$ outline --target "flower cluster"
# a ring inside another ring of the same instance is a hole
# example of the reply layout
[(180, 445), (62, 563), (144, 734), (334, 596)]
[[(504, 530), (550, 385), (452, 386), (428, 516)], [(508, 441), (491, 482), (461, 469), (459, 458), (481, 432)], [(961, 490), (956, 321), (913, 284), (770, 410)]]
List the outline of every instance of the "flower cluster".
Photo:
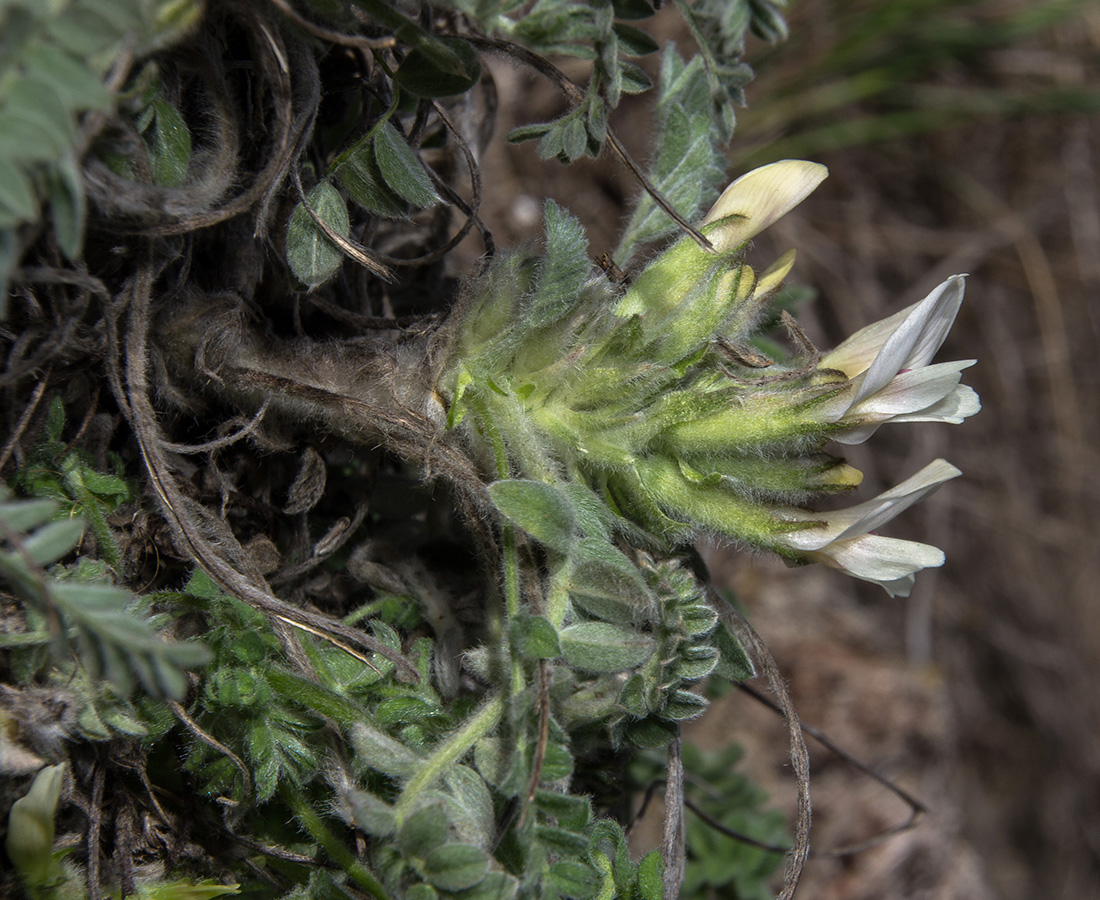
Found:
[(619, 531), (642, 543), (679, 543), (702, 533), (715, 534), (801, 562), (820, 561), (906, 596), (918, 570), (943, 564), (943, 552), (930, 546), (878, 536), (874, 530), (960, 472), (941, 459), (875, 499), (844, 510), (819, 514), (808, 507), (813, 497), (853, 489), (863, 478), (857, 470), (825, 452), (829, 441), (852, 444), (864, 441), (883, 423), (961, 422), (981, 407), (975, 391), (960, 383), (962, 371), (975, 361), (932, 363), (960, 308), (965, 282), (952, 276), (920, 302), (857, 333), (835, 349), (821, 355), (787, 318), (795, 349), (783, 360), (766, 355), (757, 343), (761, 329), (776, 324), (771, 302), (795, 260), (791, 252), (758, 274), (743, 259), (750, 240), (808, 196), (827, 175), (823, 165), (787, 160), (756, 169), (729, 185), (701, 225), (710, 250), (684, 236), (660, 255), (624, 290), (590, 270), (579, 226), (554, 206), (547, 207), (547, 254), (537, 263), (517, 256), (498, 264), (459, 317), (458, 334), (437, 386), (454, 426), (470, 415), (469, 433), (503, 479), (520, 479), (556, 486), (566, 506), (581, 538)]

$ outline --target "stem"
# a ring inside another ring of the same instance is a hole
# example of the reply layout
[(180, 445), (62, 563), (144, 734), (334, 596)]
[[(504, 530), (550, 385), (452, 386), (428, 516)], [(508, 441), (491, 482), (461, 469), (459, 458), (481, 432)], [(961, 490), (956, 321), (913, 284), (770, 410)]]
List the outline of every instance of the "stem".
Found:
[(495, 728), (503, 714), (504, 704), (502, 695), (498, 694), (491, 697), (467, 720), (465, 724), (441, 745), (424, 763), (404, 788), (396, 803), (396, 816), (399, 824), (403, 821), (417, 795), (429, 786), (447, 770), (461, 759), (479, 739), (485, 736)]
[(308, 833), (343, 870), (364, 890), (378, 900), (390, 900), (383, 886), (373, 875), (347, 848), (326, 825), (318, 814), (297, 791), (287, 790), (282, 793), (299, 822)]
[[(505, 522), (502, 526), (505, 607), (507, 623), (513, 621), (520, 611), (519, 557), (515, 525)], [(476, 391), (467, 391), (465, 399), (478, 418), (481, 428), (493, 451), (498, 478), (506, 479), (511, 475), (507, 448), (488, 405)], [(515, 653), (508, 638), (513, 694), (518, 694), (526, 687), (522, 662)], [(510, 636), (510, 627), (506, 627), (506, 631)]]

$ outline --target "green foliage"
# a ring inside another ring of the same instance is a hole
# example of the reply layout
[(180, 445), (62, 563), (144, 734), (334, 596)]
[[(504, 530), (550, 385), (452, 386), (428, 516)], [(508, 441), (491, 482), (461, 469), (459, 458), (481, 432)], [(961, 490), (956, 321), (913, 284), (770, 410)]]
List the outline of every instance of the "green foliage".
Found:
[[(647, 174), (654, 186), (681, 215), (692, 220), (717, 197), (713, 186), (719, 184), (725, 167), (725, 158), (721, 141), (717, 140), (712, 117), (712, 99), (703, 56), (697, 56), (686, 64), (670, 44), (663, 53), (657, 100), (655, 131), (657, 138)], [(616, 261), (624, 267), (642, 245), (665, 238), (675, 230), (676, 225), (657, 205), (651, 196), (643, 193), (638, 200), (615, 253)]]
[[(66, 442), (65, 409), (53, 399), (39, 443), (23, 460), (16, 480), (27, 500), (0, 499), (0, 576), (21, 602), (17, 629), (0, 639), (21, 690), (47, 688), (74, 706), (65, 736), (100, 741), (137, 753), (141, 787), (211, 845), (226, 831), (244, 839), (225, 858), (249, 876), (248, 895), (265, 900), (331, 900), (366, 893), (382, 900), (650, 900), (664, 895), (660, 852), (635, 860), (621, 824), (621, 784), (593, 780), (612, 753), (619, 767), (641, 748), (662, 747), (707, 706), (702, 687), (708, 677), (748, 678), (753, 666), (670, 547), (691, 529), (639, 486), (633, 457), (664, 451), (662, 429), (717, 406), (699, 371), (713, 333), (731, 318), (741, 294), (690, 293), (683, 316), (622, 312), (618, 289), (592, 270), (584, 229), (568, 212), (548, 202), (544, 253), (537, 259), (503, 254), (470, 292), (469, 309), (453, 329), (457, 348), (439, 345), (440, 399), (459, 437), (439, 435), (497, 480), (477, 488), (499, 514), (502, 594), (471, 614), (459, 597), (428, 598), (415, 560), (364, 598), (342, 580), (343, 552), (297, 560), (326, 587), (306, 592), (295, 574), (234, 597), (223, 568), (190, 568), (200, 555), (179, 538), (150, 578), (176, 588), (138, 597), (115, 582), (148, 576), (122, 529), (135, 493), (121, 457), (91, 454)], [(463, 0), (427, 6), (372, 0), (311, 0), (293, 5), (309, 24), (343, 28), (357, 50), (338, 51), (273, 9), (233, 8), (239, 30), (254, 16), (272, 69), (294, 68), (291, 93), (305, 95), (301, 71), (317, 71), (323, 123), (304, 144), (280, 148), (296, 168), (305, 159), (306, 198), (283, 186), (284, 165), (262, 205), (285, 215), (285, 262), (301, 287), (322, 289), (386, 218), (390, 229), (445, 219), (436, 206), (456, 195), (420, 151), (451, 139), (434, 120), (429, 99), (464, 94), (480, 84), (485, 36), (505, 38), (534, 52), (587, 60), (591, 70), (561, 117), (515, 131), (512, 140), (537, 139), (539, 155), (567, 162), (601, 153), (621, 96), (653, 87), (635, 60), (660, 48), (642, 26), (656, 11), (647, 1)], [(189, 0), (62, 0), (41, 6), (0, 0), (4, 60), (20, 77), (0, 82), (0, 215), (0, 265), (15, 266), (44, 207), (61, 251), (77, 258), (83, 241), (82, 112), (110, 112), (133, 146), (105, 137), (88, 151), (155, 197), (181, 197), (215, 149), (213, 111), (194, 122), (195, 98), (156, 49), (199, 15)], [(746, 28), (764, 32), (778, 5), (752, 1), (739, 19), (703, 3), (682, 10), (707, 46), (690, 64), (668, 49), (663, 55), (651, 178), (676, 209), (692, 218), (709, 198), (747, 71), (738, 61)], [(137, 897), (196, 900), (237, 891), (199, 879), (222, 868), (138, 882)], [(623, 240), (628, 252), (669, 234), (665, 213), (643, 199)], [(101, 85), (123, 39), (136, 38), (135, 72), (116, 97)], [(304, 545), (265, 495), (256, 495), (272, 543)], [(710, 490), (719, 474), (682, 455), (681, 481)], [(369, 57), (352, 89), (326, 82), (355, 53)], [(220, 233), (212, 230), (196, 241), (173, 233), (169, 269)], [(262, 66), (237, 62), (232, 77), (261, 99)], [(53, 859), (54, 794), (36, 851), (21, 858)], [(229, 515), (202, 522), (233, 557)], [(209, 488), (195, 479), (170, 520)], [(383, 514), (373, 507), (362, 529), (382, 531)], [(226, 374), (214, 364), (206, 374), (213, 386)], [(563, 446), (588, 459), (565, 464)], [(85, 874), (70, 867), (68, 890)], [(267, 106), (246, 111), (261, 123)]]
[(336, 189), (327, 182), (322, 182), (307, 194), (304, 202), (298, 204), (291, 215), (287, 235), (287, 260), (292, 270), (299, 280), (308, 286), (315, 287), (334, 275), (341, 265), (343, 257), (340, 249), (321, 228), (314, 216), (341, 237), (346, 238), (350, 229), (347, 207)]
[[(110, 110), (114, 101), (103, 83), (108, 70), (127, 41), (138, 55), (176, 37), (194, 23), (202, 8), (197, 2), (174, 0), (60, 0), (48, 3), (29, 0), (11, 0), (0, 5), (0, 164), (0, 245), (20, 247), (19, 227), (37, 220), (46, 206), (61, 250), (70, 260), (80, 256), (84, 224), (84, 192), (79, 173), (80, 156), (85, 149), (78, 121), (83, 112)], [(183, 140), (176, 122), (157, 124), (153, 142), (163, 144), (158, 156), (168, 167), (163, 174), (173, 178)], [(0, 254), (0, 318), (4, 317), (8, 278), (22, 251), (13, 249)], [(171, 119), (171, 112), (158, 112), (158, 118)]]
[(102, 581), (106, 573), (83, 564), (67, 570), (56, 568), (47, 573), (44, 569), (68, 555), (81, 540), (85, 523), (77, 517), (56, 518), (58, 505), (50, 501), (13, 501), (6, 492), (0, 494), (0, 524), (10, 549), (0, 552), (0, 576), (27, 607), (27, 629), (12, 643), (32, 655), (26, 666), (29, 674), (41, 667), (32, 661), (42, 655), (35, 648), (52, 647), (55, 661), (69, 670), (64, 677), (73, 677), (72, 665), (62, 663), (70, 642), (75, 639), (82, 674), (93, 686), (103, 678), (123, 698), (132, 691), (137, 681), (150, 696), (180, 698), (186, 690), (185, 670), (204, 664), (209, 657), (203, 644), (165, 640), (157, 633), (162, 621), (143, 617), (140, 603), (129, 591)]
[(51, 400), (42, 436), (17, 476), (17, 483), (24, 492), (32, 497), (54, 499), (69, 506), (71, 514), (87, 521), (95, 537), (99, 554), (111, 565), (117, 568), (120, 562), (120, 549), (107, 519), (133, 498), (132, 486), (122, 477), (122, 462), (115, 454), (109, 458), (114, 472), (109, 474), (98, 471), (92, 458), (82, 449), (68, 447), (62, 438), (66, 418), (64, 407), (58, 396)]

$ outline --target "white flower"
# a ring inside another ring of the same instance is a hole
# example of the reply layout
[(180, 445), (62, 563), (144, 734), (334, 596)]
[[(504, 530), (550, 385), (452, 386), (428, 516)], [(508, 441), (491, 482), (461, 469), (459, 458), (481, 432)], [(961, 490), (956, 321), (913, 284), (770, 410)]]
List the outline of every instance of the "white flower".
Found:
[[(804, 200), (827, 177), (828, 169), (821, 164), (800, 160), (782, 160), (755, 169), (738, 178), (727, 187), (701, 223), (708, 238), (719, 252), (726, 252), (736, 249), (768, 227)], [(705, 226), (719, 223), (711, 230)]]
[(852, 380), (854, 394), (842, 396), (842, 405), (829, 409), (829, 420), (849, 426), (833, 437), (841, 443), (854, 444), (864, 442), (882, 423), (931, 421), (958, 424), (981, 409), (979, 397), (970, 387), (960, 384), (962, 370), (974, 364), (974, 360), (927, 365), (946, 338), (961, 306), (964, 290), (964, 276), (953, 276), (941, 284), (922, 301), (857, 333), (821, 359), (821, 368), (840, 370)]
[(815, 526), (782, 535), (777, 542), (785, 551), (794, 551), (807, 561), (820, 562), (843, 571), (857, 578), (879, 584), (892, 596), (908, 596), (915, 580), (915, 573), (926, 568), (942, 566), (945, 554), (937, 548), (921, 543), (885, 537), (870, 533), (962, 472), (942, 459), (937, 459), (909, 479), (871, 500), (847, 509), (821, 513), (793, 510), (784, 511), (783, 517), (789, 521), (813, 522)]

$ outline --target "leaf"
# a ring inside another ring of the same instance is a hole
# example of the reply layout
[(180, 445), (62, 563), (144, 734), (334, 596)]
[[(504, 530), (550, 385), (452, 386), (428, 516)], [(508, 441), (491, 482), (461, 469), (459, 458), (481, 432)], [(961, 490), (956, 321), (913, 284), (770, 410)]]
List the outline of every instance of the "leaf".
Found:
[(0, 521), (6, 529), (18, 532), (26, 532), (45, 524), (58, 509), (58, 505), (54, 500), (42, 499), (0, 503)]
[(396, 826), (395, 812), (392, 806), (369, 792), (360, 790), (350, 790), (342, 798), (348, 807), (354, 824), (370, 835), (377, 837), (387, 837), (395, 832)]
[(632, 723), (626, 728), (626, 737), (630, 742), (643, 749), (654, 749), (666, 746), (678, 733), (678, 726), (652, 716), (641, 721)]
[(553, 127), (553, 123), (546, 122), (532, 124), (515, 128), (508, 135), (507, 140), (512, 143), (518, 143), (536, 138), (541, 138)]
[(422, 208), (432, 206), (440, 200), (420, 158), (408, 145), (390, 122), (386, 120), (374, 134), (373, 149), (379, 172), (387, 185), (398, 195), (416, 207)]
[[(343, 253), (324, 233), (313, 220), (303, 202), (295, 207), (289, 222), (287, 240), (287, 260), (292, 270), (301, 282), (311, 288), (322, 284), (337, 272), (343, 260)], [(306, 201), (320, 220), (324, 221), (333, 231), (342, 237), (346, 237), (351, 229), (346, 205), (338, 192), (328, 181), (322, 181), (306, 195)]]
[(366, 210), (388, 218), (403, 219), (409, 216), (409, 204), (388, 186), (379, 168), (372, 141), (366, 141), (354, 149), (336, 171), (336, 176), (351, 198)]
[(704, 698), (691, 692), (682, 690), (675, 690), (670, 693), (665, 703), (657, 714), (663, 718), (676, 721), (698, 717), (707, 709), (708, 701)]
[(548, 873), (549, 882), (564, 896), (576, 900), (590, 900), (597, 894), (602, 883), (602, 877), (594, 868), (583, 863), (567, 860), (563, 860), (550, 865)]
[(385, 775), (395, 778), (407, 778), (413, 775), (423, 763), (419, 755), (395, 739), (363, 721), (355, 725), (351, 731), (351, 742), (357, 756), (369, 767)]
[(527, 615), (518, 617), (514, 620), (513, 626), (520, 654), (532, 659), (555, 659), (561, 654), (557, 633), (552, 623), (544, 617)]
[(456, 36), (430, 37), (423, 41), (406, 56), (394, 75), (395, 80), (402, 89), (418, 97), (447, 97), (465, 93), (481, 79), (481, 66), (477, 55), (470, 43)]
[(652, 608), (653, 595), (641, 574), (625, 555), (608, 543), (593, 539), (579, 542), (573, 556), (568, 581), (570, 596), (585, 610), (607, 621), (622, 624), (635, 620), (642, 611)]
[(0, 323), (6, 319), (7, 307), (9, 296), (9, 279), (18, 261), (20, 250), (17, 234), (14, 229), (0, 226)]
[(661, 47), (648, 33), (634, 26), (619, 22), (614, 25), (614, 31), (617, 37), (619, 45), (625, 55), (638, 57), (647, 55), (657, 51)]
[(652, 89), (653, 83), (647, 73), (638, 66), (628, 62), (623, 62), (620, 67), (622, 84), (621, 89), (624, 94), (640, 94)]
[(50, 210), (56, 238), (63, 253), (72, 261), (80, 255), (85, 221), (85, 202), (82, 179), (71, 156), (67, 154), (48, 174), (48, 183)]
[(656, 643), (649, 637), (633, 630), (600, 622), (587, 622), (565, 627), (559, 635), (563, 656), (570, 665), (587, 672), (608, 673), (623, 671), (640, 665), (650, 657), (656, 648)]
[[(654, 186), (680, 214), (690, 219), (695, 218), (704, 204), (712, 200), (715, 194), (712, 187), (724, 174), (725, 158), (714, 130), (712, 114), (712, 98), (703, 59), (698, 56), (686, 64), (669, 44), (662, 57), (655, 130), (657, 141), (647, 173)], [(625, 266), (640, 245), (657, 240), (674, 232), (678, 226), (656, 204), (648, 194), (641, 194), (614, 255), (619, 265)]]
[[(40, 528), (22, 542), (22, 549), (35, 565), (44, 566), (54, 563), (74, 549), (81, 540), (84, 530), (84, 521), (79, 518), (69, 518), (50, 523)], [(129, 595), (125, 592), (120, 592), (128, 601)]]
[(166, 187), (177, 187), (185, 182), (192, 149), (190, 131), (178, 110), (169, 102), (157, 99), (152, 105), (153, 110), (152, 131), (148, 144), (152, 174), (155, 184)]
[(664, 887), (663, 883), (664, 863), (659, 850), (652, 850), (638, 863), (638, 892), (640, 900), (664, 900)]
[(454, 894), (455, 900), (513, 900), (517, 892), (519, 885), (518, 880), (511, 875), (497, 871), (490, 871), (483, 880), (473, 887)]
[(552, 852), (562, 856), (569, 856), (580, 857), (587, 853), (591, 847), (591, 840), (584, 835), (567, 829), (544, 825), (540, 825), (535, 827), (535, 838)]
[(578, 116), (572, 116), (561, 125), (562, 133), (561, 141), (562, 147), (561, 153), (567, 162), (571, 162), (581, 157), (586, 151), (588, 146), (587, 137), (587, 132), (584, 121)]
[(56, 815), (64, 778), (65, 763), (42, 768), (36, 775), (27, 793), (15, 800), (10, 807), (5, 848), (10, 860), (27, 881), (29, 886), (40, 887), (60, 877), (59, 863), (53, 854)]
[(580, 222), (553, 201), (547, 200), (544, 211), (546, 248), (539, 266), (535, 289), (526, 301), (523, 319), (525, 329), (532, 329), (555, 322), (569, 310), (575, 307), (592, 266), (588, 256), (588, 243), (584, 229)]
[(488, 872), (489, 862), (488, 854), (478, 846), (471, 844), (456, 843), (443, 846), (439, 846), (427, 855), (420, 869), (423, 877), (440, 890), (457, 891), (473, 887), (481, 882)]
[(476, 842), (494, 830), (495, 825), (493, 800), (485, 781), (477, 771), (467, 765), (458, 765), (445, 774), (444, 781), (453, 799), (456, 816), (452, 824), (461, 839)]
[(396, 840), (402, 851), (408, 857), (425, 858), (434, 849), (447, 842), (450, 829), (450, 825), (445, 806), (441, 803), (426, 804), (410, 814), (399, 827)]
[(127, 610), (133, 596), (126, 590), (109, 585), (52, 581), (47, 586), (48, 598), (77, 629), (81, 660), (95, 676), (102, 675), (111, 681), (122, 694), (129, 694), (136, 676), (150, 696), (182, 699), (187, 689), (186, 670), (199, 667), (208, 663), (212, 656), (205, 645), (194, 641), (178, 642), (163, 640), (148, 621)]
[(720, 654), (720, 660), (715, 669), (715, 674), (731, 682), (743, 681), (755, 676), (756, 672), (753, 663), (738, 640), (734, 636), (724, 625), (720, 625), (715, 631), (712, 639)]
[(38, 76), (50, 83), (69, 107), (74, 110), (109, 109), (111, 104), (111, 96), (93, 71), (89, 69), (85, 61), (77, 58), (62, 48), (46, 42), (39, 41), (31, 44), (24, 50), (25, 65)]
[(499, 512), (537, 540), (550, 548), (567, 553), (573, 542), (575, 527), (572, 507), (563, 492), (553, 485), (537, 481), (514, 479), (495, 482), (488, 487), (489, 494)]
[(32, 219), (37, 215), (38, 205), (32, 190), (29, 177), (20, 169), (0, 155), (0, 216), (11, 224), (26, 220)]
[(119, 28), (90, 4), (79, 4), (73, 3), (66, 8), (64, 14), (56, 17), (50, 22), (48, 33), (51, 39), (67, 51), (78, 58), (89, 59), (97, 56), (112, 47), (122, 36), (123, 30)]
[(535, 805), (543, 812), (557, 820), (561, 824), (580, 828), (584, 827), (591, 821), (592, 813), (591, 801), (586, 797), (569, 794), (565, 794), (539, 789), (535, 797)]

